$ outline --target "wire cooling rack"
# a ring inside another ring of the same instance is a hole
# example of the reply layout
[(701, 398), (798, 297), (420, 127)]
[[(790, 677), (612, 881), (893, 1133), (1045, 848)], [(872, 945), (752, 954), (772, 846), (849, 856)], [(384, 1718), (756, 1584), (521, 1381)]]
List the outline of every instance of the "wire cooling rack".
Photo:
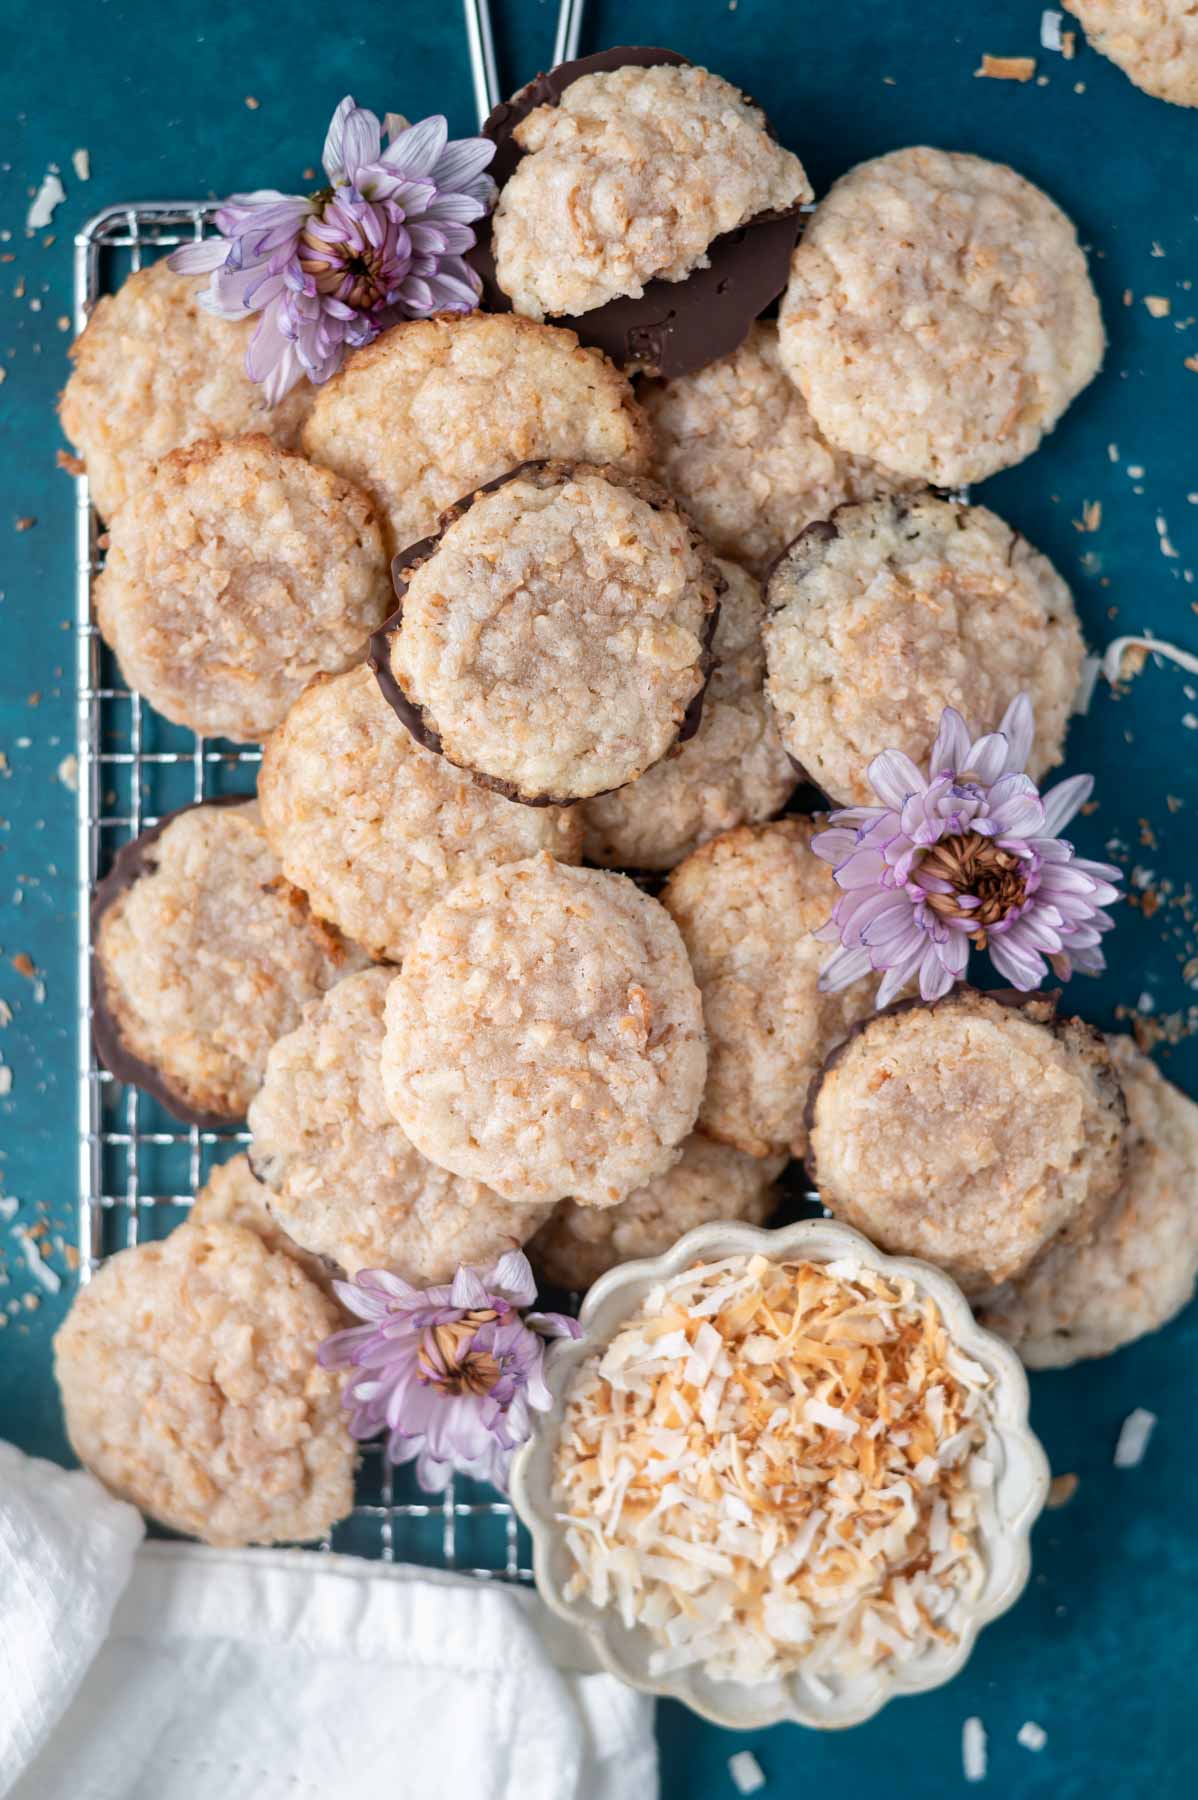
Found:
[[(99, 636), (94, 611), (93, 581), (103, 564), (101, 530), (84, 475), (76, 481), (76, 541), (77, 863), (81, 888), (78, 912), (78, 1281), (85, 1284), (106, 1256), (142, 1241), (163, 1237), (182, 1220), (211, 1168), (249, 1141), (245, 1131), (211, 1131), (182, 1126), (142, 1089), (115, 1081), (96, 1061), (91, 1033), (92, 961), (89, 896), (119, 848), (165, 813), (188, 803), (254, 790), (260, 749), (204, 739), (168, 723), (126, 686)], [(351, 1515), (336, 1527), (321, 1548), (451, 1569), (493, 1579), (531, 1580), (529, 1541), (509, 1506), (484, 1485), (458, 1480), (435, 1501), (421, 1495), (409, 1470), (391, 1470), (374, 1446), (366, 1446)], [(203, 236), (214, 209), (200, 202), (164, 202), (113, 206), (95, 216), (75, 239), (75, 330), (81, 332), (98, 297), (114, 291), (125, 275), (184, 242)]]

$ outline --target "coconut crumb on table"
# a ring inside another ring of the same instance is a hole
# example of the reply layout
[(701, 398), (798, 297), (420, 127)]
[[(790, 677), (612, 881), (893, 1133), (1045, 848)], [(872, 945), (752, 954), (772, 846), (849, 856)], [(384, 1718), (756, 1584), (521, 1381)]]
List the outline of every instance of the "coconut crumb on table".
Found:
[(740, 1795), (750, 1795), (761, 1791), (767, 1785), (765, 1776), (758, 1761), (751, 1751), (744, 1750), (736, 1753), (728, 1760), (728, 1769), (733, 1783)]
[(1033, 1721), (1027, 1721), (1020, 1728), (1017, 1734), (1017, 1742), (1022, 1746), (1030, 1751), (1037, 1752), (1043, 1749), (1047, 1741), (1047, 1733), (1039, 1724)]
[(965, 1720), (962, 1731), (962, 1756), (965, 1779), (970, 1782), (980, 1782), (986, 1778), (987, 1768), (987, 1739), (984, 1726), (980, 1718), (973, 1716)]
[(1137, 1407), (1123, 1420), (1113, 1457), (1113, 1467), (1120, 1469), (1137, 1468), (1142, 1461), (1158, 1421), (1157, 1416), (1146, 1409)]
[(974, 76), (1027, 83), (1036, 73), (1036, 59), (1032, 57), (1005, 57), (983, 53), (980, 66), (974, 72)]
[(852, 1263), (773, 1262), (741, 1255), (691, 1267), (651, 1288), (639, 1313), (581, 1366), (566, 1397), (554, 1492), (575, 1568), (566, 1597), (617, 1608), (627, 1628), (644, 1624), (655, 1641), (648, 1672), (656, 1677), (702, 1662), (711, 1677), (750, 1684), (800, 1671), (810, 1688), (826, 1700), (857, 1677), (958, 1641), (962, 1615), (985, 1578), (979, 1534), (993, 1511), (987, 1372), (953, 1345), (937, 1308), (907, 1280), (887, 1278)]
[(1079, 1479), (1076, 1473), (1070, 1472), (1054, 1477), (1051, 1481), (1045, 1503), (1047, 1510), (1056, 1510), (1064, 1507), (1072, 1500), (1079, 1486)]

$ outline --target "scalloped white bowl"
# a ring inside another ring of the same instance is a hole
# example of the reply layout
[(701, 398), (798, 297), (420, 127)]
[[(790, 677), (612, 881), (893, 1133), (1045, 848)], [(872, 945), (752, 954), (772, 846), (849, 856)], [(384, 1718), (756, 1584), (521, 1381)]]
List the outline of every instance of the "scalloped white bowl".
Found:
[[(555, 1406), (537, 1417), (534, 1434), (514, 1460), (511, 1479), (512, 1502), (532, 1535), (535, 1584), (549, 1607), (583, 1634), (604, 1667), (637, 1689), (679, 1700), (716, 1725), (751, 1730), (786, 1720), (829, 1730), (863, 1722), (895, 1695), (925, 1691), (949, 1680), (965, 1665), (979, 1629), (1011, 1606), (1023, 1591), (1030, 1569), (1029, 1533), (1046, 1497), (1050, 1474), (1045, 1454), (1028, 1425), (1028, 1387), (1023, 1369), (1013, 1350), (977, 1325), (964, 1297), (950, 1277), (920, 1261), (883, 1255), (858, 1232), (834, 1220), (809, 1220), (772, 1231), (737, 1223), (704, 1225), (686, 1235), (666, 1254), (613, 1268), (591, 1288), (580, 1311), (581, 1339), (561, 1342), (547, 1360), (547, 1378)], [(646, 1627), (626, 1628), (615, 1608), (598, 1609), (585, 1598), (567, 1600), (564, 1590), (575, 1568), (552, 1499), (553, 1470), (565, 1395), (581, 1362), (612, 1339), (655, 1283), (697, 1261), (756, 1251), (773, 1259), (798, 1256), (817, 1263), (849, 1258), (874, 1271), (908, 1278), (937, 1305), (955, 1342), (992, 1374), (990, 1452), (998, 1464), (994, 1489), (996, 1525), (983, 1533), (985, 1577), (955, 1646), (935, 1645), (897, 1669), (878, 1669), (829, 1695), (808, 1684), (800, 1670), (786, 1678), (751, 1686), (712, 1678), (701, 1665), (658, 1677), (649, 1676), (648, 1662), (654, 1643)]]

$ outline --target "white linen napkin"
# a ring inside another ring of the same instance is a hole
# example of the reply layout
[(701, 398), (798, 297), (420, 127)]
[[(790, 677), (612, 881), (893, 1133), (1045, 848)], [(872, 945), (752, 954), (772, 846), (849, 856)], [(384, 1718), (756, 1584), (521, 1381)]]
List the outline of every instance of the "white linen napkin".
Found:
[(605, 1674), (564, 1672), (552, 1662), (538, 1601), (497, 1584), (310, 1551), (218, 1551), (191, 1545), (148, 1543), (132, 1557), (141, 1519), (85, 1476), (34, 1465), (22, 1481), (5, 1446), (0, 1481), (0, 1794), (17, 1800), (370, 1800), (656, 1800), (657, 1774), (651, 1703)]
[(0, 1441), (0, 1795), (4, 1795), (22, 1769), (31, 1763), (70, 1702), (106, 1636), (114, 1607), (129, 1579), (134, 1553), (145, 1532), (136, 1509), (110, 1496), (96, 1479), (83, 1471), (67, 1472)]

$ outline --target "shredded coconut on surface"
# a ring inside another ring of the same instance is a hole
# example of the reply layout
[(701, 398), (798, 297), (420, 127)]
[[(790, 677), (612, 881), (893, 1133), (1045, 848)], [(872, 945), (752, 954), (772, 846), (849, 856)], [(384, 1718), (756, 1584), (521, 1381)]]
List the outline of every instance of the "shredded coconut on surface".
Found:
[(31, 1273), (36, 1280), (48, 1293), (57, 1294), (62, 1287), (61, 1276), (44, 1260), (41, 1249), (30, 1232), (24, 1227), (16, 1226), (13, 1230), (13, 1235), (20, 1245)]
[(965, 1779), (970, 1782), (979, 1782), (985, 1779), (987, 1771), (987, 1740), (984, 1726), (980, 1718), (973, 1716), (964, 1721), (962, 1733), (962, 1756)]
[(30, 232), (43, 229), (51, 223), (55, 210), (67, 197), (57, 169), (52, 166), (45, 175), (34, 199), (27, 210), (26, 227)]
[(618, 1608), (626, 1628), (644, 1625), (655, 1643), (647, 1668), (653, 1677), (701, 1663), (710, 1677), (751, 1684), (799, 1672), (825, 1698), (882, 1665), (897, 1666), (959, 1639), (963, 1614), (985, 1579), (980, 1534), (992, 1514), (996, 1460), (990, 1447), (989, 1374), (956, 1348), (936, 1307), (908, 1281), (888, 1279), (852, 1263), (772, 1262), (757, 1254), (697, 1264), (651, 1289), (640, 1312), (579, 1368), (567, 1397), (553, 1491), (575, 1566), (565, 1597)]
[(766, 1785), (766, 1779), (760, 1765), (751, 1751), (741, 1751), (734, 1754), (728, 1761), (729, 1774), (739, 1794), (748, 1795), (761, 1791)]
[(1114, 1452), (1113, 1463), (1117, 1469), (1136, 1468), (1142, 1461), (1158, 1421), (1156, 1415), (1144, 1408), (1136, 1407), (1123, 1422)]
[(1047, 1741), (1047, 1733), (1039, 1724), (1033, 1721), (1027, 1721), (1020, 1728), (1017, 1734), (1017, 1742), (1030, 1751), (1037, 1752), (1043, 1749)]

